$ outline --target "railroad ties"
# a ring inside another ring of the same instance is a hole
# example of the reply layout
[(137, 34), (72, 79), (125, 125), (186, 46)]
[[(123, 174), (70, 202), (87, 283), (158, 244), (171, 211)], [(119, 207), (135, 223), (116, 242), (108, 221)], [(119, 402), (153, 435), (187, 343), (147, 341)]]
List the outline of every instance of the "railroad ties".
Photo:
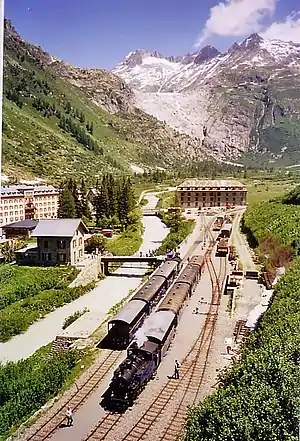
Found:
[(236, 324), (233, 332), (234, 338), (235, 343), (238, 344), (243, 343), (251, 333), (250, 329), (245, 326), (246, 324), (246, 320), (238, 320)]

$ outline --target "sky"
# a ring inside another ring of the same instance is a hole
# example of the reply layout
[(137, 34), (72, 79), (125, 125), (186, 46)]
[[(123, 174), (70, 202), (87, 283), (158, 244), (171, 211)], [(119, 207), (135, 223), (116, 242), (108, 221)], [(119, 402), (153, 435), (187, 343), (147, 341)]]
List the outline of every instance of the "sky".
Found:
[(123, 0), (5, 0), (5, 16), (12, 20), (13, 24), (22, 37), (32, 43), (40, 45), (51, 54), (78, 67), (99, 67), (112, 70), (128, 53), (137, 49), (156, 50), (166, 55), (182, 55), (196, 50), (208, 44), (216, 46), (220, 51), (226, 51), (234, 41), (240, 42), (252, 33), (257, 32), (265, 38), (273, 38), (300, 43), (300, 0)]

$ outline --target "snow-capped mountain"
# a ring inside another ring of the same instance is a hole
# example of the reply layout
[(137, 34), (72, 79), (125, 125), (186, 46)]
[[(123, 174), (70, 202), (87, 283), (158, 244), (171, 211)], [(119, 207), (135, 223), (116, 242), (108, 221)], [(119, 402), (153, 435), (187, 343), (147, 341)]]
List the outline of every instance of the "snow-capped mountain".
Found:
[[(270, 150), (270, 137), (276, 136), (276, 141), (271, 147), (280, 157), (281, 151), (288, 152), (291, 139), (284, 131), (283, 126), (291, 128), (300, 117), (300, 44), (275, 40), (265, 40), (257, 34), (253, 34), (239, 44), (235, 42), (226, 53), (220, 53), (215, 47), (207, 46), (197, 52), (178, 57), (165, 57), (157, 52), (136, 51), (130, 54), (112, 72), (121, 77), (134, 91), (136, 106), (164, 121), (178, 130), (200, 138), (211, 149), (224, 155), (236, 155), (249, 150), (265, 152)], [(299, 143), (293, 142), (293, 150), (300, 142), (300, 129), (298, 124), (299, 131)]]
[(192, 90), (211, 80), (224, 72), (228, 74), (230, 70), (234, 71), (260, 67), (277, 68), (279, 63), (284, 68), (288, 67), (298, 72), (300, 67), (300, 46), (292, 42), (288, 43), (276, 40), (264, 40), (257, 34), (253, 34), (240, 44), (235, 43), (225, 54), (221, 54), (216, 48), (209, 46), (204, 47), (201, 51), (179, 57), (165, 57), (156, 51), (150, 52), (138, 50), (129, 54), (112, 72), (123, 78), (131, 87), (144, 92), (180, 92), (186, 90)]

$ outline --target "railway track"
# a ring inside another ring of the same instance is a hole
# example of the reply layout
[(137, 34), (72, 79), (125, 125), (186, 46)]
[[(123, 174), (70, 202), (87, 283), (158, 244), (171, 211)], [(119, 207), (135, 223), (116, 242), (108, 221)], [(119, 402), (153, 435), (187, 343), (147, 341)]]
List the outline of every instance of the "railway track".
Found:
[(59, 401), (58, 406), (54, 406), (45, 416), (40, 418), (36, 424), (31, 427), (27, 436), (25, 436), (21, 441), (43, 441), (50, 438), (55, 433), (57, 429), (63, 425), (66, 419), (65, 414), (65, 409), (69, 406), (75, 411), (79, 409), (90, 395), (99, 385), (103, 379), (111, 370), (121, 357), (122, 353), (108, 350), (104, 350), (99, 359), (87, 372), (82, 379), (78, 381), (76, 389), (65, 399)]
[[(226, 258), (219, 258), (220, 266), (218, 275), (211, 259), (211, 254), (216, 241), (211, 233), (210, 238), (210, 245), (205, 255), (205, 261), (210, 277), (212, 288), (212, 295), (210, 304), (203, 328), (196, 341), (181, 364), (180, 371), (180, 381), (171, 378), (167, 382), (156, 397), (155, 397), (129, 432), (125, 433), (122, 438), (118, 437), (118, 441), (139, 441), (149, 439), (150, 432), (155, 423), (161, 419), (163, 413), (172, 402), (175, 395), (180, 394), (181, 398), (177, 403), (174, 409), (167, 414), (173, 418), (169, 425), (158, 435), (156, 430), (155, 439), (170, 441), (176, 440), (184, 425), (189, 404), (193, 404), (197, 401), (203, 380), (207, 365), (215, 328), (222, 291), (222, 286), (225, 279), (226, 271)], [(116, 414), (108, 413), (90, 432), (83, 441), (91, 441), (112, 440), (112, 433), (117, 423), (121, 423), (127, 416)]]

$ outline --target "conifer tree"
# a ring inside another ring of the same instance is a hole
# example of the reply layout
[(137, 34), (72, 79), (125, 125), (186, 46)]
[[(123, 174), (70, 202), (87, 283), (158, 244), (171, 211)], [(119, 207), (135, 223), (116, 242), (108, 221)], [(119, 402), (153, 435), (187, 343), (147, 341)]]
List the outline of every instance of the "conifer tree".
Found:
[(59, 200), (58, 217), (61, 218), (75, 218), (75, 202), (72, 194), (69, 188), (65, 185), (60, 189)]
[(80, 189), (80, 217), (86, 217), (87, 219), (91, 219), (91, 213), (89, 205), (87, 198), (87, 188), (84, 179), (82, 179)]

